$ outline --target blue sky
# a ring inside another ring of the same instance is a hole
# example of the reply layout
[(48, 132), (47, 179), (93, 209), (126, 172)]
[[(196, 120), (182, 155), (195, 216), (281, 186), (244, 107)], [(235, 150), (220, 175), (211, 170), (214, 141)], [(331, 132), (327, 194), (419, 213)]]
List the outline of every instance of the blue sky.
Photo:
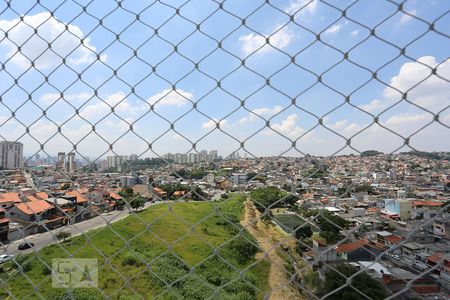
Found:
[[(189, 152), (195, 141), (197, 149), (217, 149), (224, 156), (240, 148), (241, 141), (249, 155), (300, 155), (304, 153), (327, 155), (372, 149), (388, 152), (402, 150), (403, 140), (395, 134), (407, 137), (419, 130), (409, 141), (418, 150), (450, 150), (449, 128), (450, 120), (450, 68), (449, 53), (450, 15), (443, 14), (450, 9), (450, 2), (433, 0), (405, 1), (401, 12), (396, 4), (386, 1), (315, 1), (297, 0), (273, 1), (241, 0), (223, 1), (221, 10), (216, 1), (194, 0), (190, 1), (122, 1), (120, 6), (114, 1), (67, 1), (62, 4), (57, 1), (13, 1), (0, 4), (0, 55), (4, 68), (0, 72), (0, 139), (23, 141), (26, 155), (37, 153), (43, 142), (45, 152), (53, 156), (59, 151), (71, 152), (75, 143), (80, 155), (95, 158), (112, 154), (107, 143), (112, 143), (115, 154), (136, 153), (145, 157), (168, 152)], [(390, 131), (372, 123), (375, 117)], [(401, 92), (408, 92), (407, 101), (401, 101)], [(437, 113), (442, 124), (431, 122)], [(350, 138), (353, 149), (346, 146), (345, 138)], [(427, 23), (435, 22), (433, 32)], [(317, 124), (320, 118), (327, 128)], [(405, 55), (400, 55), (400, 48), (405, 48)], [(375, 27), (376, 37), (369, 34)], [(377, 72), (377, 79), (372, 78), (372, 72)], [(437, 76), (430, 73), (435, 67)], [(271, 45), (264, 44), (267, 37)]]

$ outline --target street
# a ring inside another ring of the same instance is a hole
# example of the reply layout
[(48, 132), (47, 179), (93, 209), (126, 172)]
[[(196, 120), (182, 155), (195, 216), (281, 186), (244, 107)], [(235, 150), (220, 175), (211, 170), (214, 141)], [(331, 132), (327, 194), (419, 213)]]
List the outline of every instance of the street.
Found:
[[(69, 232), (74, 236), (80, 235), (91, 230), (103, 227), (110, 223), (116, 222), (130, 215), (128, 209), (124, 209), (124, 210), (108, 212), (96, 217), (91, 218), (91, 219), (70, 225), (64, 226), (47, 232), (31, 235), (0, 247), (0, 254), (8, 254), (13, 255), (24, 254), (33, 252), (37, 252), (42, 248), (58, 242), (56, 239), (56, 234), (61, 231), (65, 231)], [(18, 245), (24, 242), (29, 242), (34, 243), (34, 247), (26, 250), (18, 250)], [(143, 209), (145, 209), (151, 206), (168, 202), (146, 202)]]

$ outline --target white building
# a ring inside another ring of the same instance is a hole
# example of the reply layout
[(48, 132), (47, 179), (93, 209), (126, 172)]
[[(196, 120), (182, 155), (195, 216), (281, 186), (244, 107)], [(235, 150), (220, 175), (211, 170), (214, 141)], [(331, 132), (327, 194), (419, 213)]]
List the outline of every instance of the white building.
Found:
[(247, 174), (235, 173), (231, 175), (231, 177), (233, 184), (239, 185), (242, 184), (246, 184), (247, 182)]
[(120, 155), (116, 156), (108, 156), (107, 159), (107, 164), (108, 168), (114, 168), (118, 170), (118, 171), (122, 171), (122, 167), (125, 163), (126, 162), (128, 157), (123, 155)]

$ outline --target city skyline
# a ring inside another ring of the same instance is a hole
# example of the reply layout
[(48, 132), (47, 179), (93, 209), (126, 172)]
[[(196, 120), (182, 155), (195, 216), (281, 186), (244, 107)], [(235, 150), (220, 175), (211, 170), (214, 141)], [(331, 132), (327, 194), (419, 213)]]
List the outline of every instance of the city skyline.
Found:
[[(447, 57), (444, 20), (440, 18), (434, 25), (435, 32), (420, 33), (430, 27), (421, 20), (429, 22), (450, 8), (447, 1), (407, 1), (400, 12), (396, 5), (378, 1), (349, 7), (345, 19), (340, 11), (318, 1), (288, 0), (276, 2), (277, 11), (265, 6), (249, 17), (245, 26), (241, 26), (240, 19), (246, 17), (246, 12), (257, 8), (255, 3), (227, 2), (227, 11), (235, 11), (239, 19), (227, 13), (214, 15), (215, 5), (206, 5), (195, 11), (185, 5), (179, 13), (194, 18), (197, 22), (210, 13), (214, 14), (199, 27), (201, 32), (181, 18), (171, 18), (171, 31), (154, 32), (171, 9), (158, 6), (143, 12), (141, 22), (134, 22), (131, 29), (124, 29), (134, 15), (118, 9), (102, 24), (119, 36), (129, 47), (139, 49), (136, 53), (113, 42), (118, 36), (111, 34), (98, 34), (96, 20), (82, 14), (73, 19), (74, 14), (83, 9), (63, 4), (51, 15), (39, 5), (30, 10), (25, 2), (16, 4), (15, 12), (24, 14), (23, 20), (7, 9), (0, 18), (1, 29), (9, 31), (8, 38), (0, 40), (0, 56), (8, 73), (1, 72), (0, 136), (6, 140), (18, 140), (27, 145), (27, 154), (37, 153), (43, 144), (46, 152), (73, 151), (73, 144), (82, 155), (98, 156), (110, 150), (110, 143), (116, 153), (151, 155), (153, 151), (160, 155), (169, 152), (188, 152), (194, 142), (198, 150), (212, 146), (226, 155), (238, 150), (242, 146), (254, 156), (298, 155), (299, 151), (315, 155), (329, 155), (354, 151), (350, 146), (360, 151), (371, 149), (389, 152), (407, 148), (404, 137), (413, 148), (425, 151), (449, 151), (450, 145), (448, 137), (450, 121), (448, 81), (450, 77), (450, 61)], [(111, 3), (102, 7), (92, 7), (92, 13), (100, 16), (115, 7)], [(373, 34), (366, 28), (374, 26), (384, 17), (388, 18)], [(139, 3), (126, 3), (131, 11), (144, 10)], [(40, 56), (36, 49), (45, 49), (48, 45), (52, 41), (54, 52), (46, 51)], [(35, 37), (25, 40), (34, 33), (34, 27), (43, 32), (42, 39)], [(68, 55), (65, 66), (60, 66), (59, 56)], [(73, 35), (64, 31), (69, 20)], [(23, 54), (16, 52), (16, 44), (24, 44), (21, 48)], [(223, 31), (235, 30), (231, 36), (225, 36)], [(34, 68), (29, 69), (30, 59), (35, 60)], [(260, 28), (260, 34), (253, 32), (253, 28)], [(42, 74), (49, 75), (47, 84)], [(372, 15), (366, 11), (378, 11)], [(298, 151), (292, 148), (293, 141)]]

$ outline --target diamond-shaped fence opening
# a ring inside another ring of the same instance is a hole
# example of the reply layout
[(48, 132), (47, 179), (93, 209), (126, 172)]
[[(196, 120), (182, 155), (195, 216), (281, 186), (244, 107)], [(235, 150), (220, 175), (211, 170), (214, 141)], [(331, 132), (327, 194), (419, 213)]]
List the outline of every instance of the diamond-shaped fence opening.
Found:
[(0, 5), (0, 299), (19, 299), (447, 299), (450, 294), (450, 120), (449, 1), (290, 0), (270, 1), (207, 0), (103, 1), (4, 1)]

